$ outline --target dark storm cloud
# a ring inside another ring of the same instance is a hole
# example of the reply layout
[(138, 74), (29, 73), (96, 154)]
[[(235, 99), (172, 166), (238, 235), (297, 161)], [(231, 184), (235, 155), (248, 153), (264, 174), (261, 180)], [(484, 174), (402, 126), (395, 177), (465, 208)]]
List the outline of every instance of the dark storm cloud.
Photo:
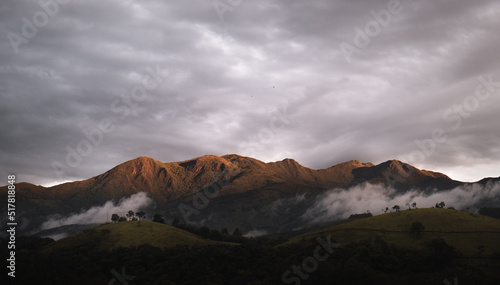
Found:
[[(500, 5), (494, 1), (241, 1), (222, 14), (215, 9), (212, 1), (103, 1), (60, 1), (57, 12), (29, 38), (13, 49), (10, 32), (23, 37), (24, 17), (33, 24), (33, 16), (44, 11), (37, 2), (9, 0), (0, 8), (0, 123), (2, 130), (0, 145), (1, 173), (17, 173), (19, 181), (49, 184), (65, 180), (84, 179), (98, 174), (126, 160), (145, 155), (164, 161), (182, 160), (206, 154), (238, 153), (269, 161), (291, 157), (309, 167), (318, 168), (353, 159), (378, 163), (395, 157), (424, 168), (440, 170), (464, 180), (500, 175), (500, 142), (497, 124), (499, 93), (495, 89), (489, 99), (472, 101), (481, 76), (491, 75), (494, 82), (500, 81), (499, 59), (496, 55), (500, 41), (496, 34), (500, 25)], [(103, 119), (109, 119), (114, 128), (76, 167), (68, 167), (63, 175), (56, 175), (52, 167), (54, 161), (66, 166), (67, 146), (74, 149), (86, 138), (81, 131), (96, 129)], [(341, 47), (343, 42), (354, 46), (358, 29), (363, 30), (374, 18), (371, 12), (386, 11), (391, 3), (400, 5), (400, 13), (392, 14), (389, 23), (348, 61)], [(161, 84), (149, 90), (144, 100), (128, 102), (135, 106), (128, 115), (117, 111), (113, 102), (122, 100), (150, 74), (145, 68), (163, 71)], [(447, 136), (419, 161), (411, 161), (413, 151), (421, 151), (415, 141), (429, 140), (437, 127)], [(457, 106), (468, 104), (470, 111), (460, 114)], [(59, 2), (42, 0), (42, 4)]]

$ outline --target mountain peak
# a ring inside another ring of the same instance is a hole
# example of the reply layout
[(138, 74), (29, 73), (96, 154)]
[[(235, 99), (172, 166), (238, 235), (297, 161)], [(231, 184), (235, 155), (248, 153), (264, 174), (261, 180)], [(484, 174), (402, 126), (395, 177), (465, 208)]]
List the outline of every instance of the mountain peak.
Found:
[(340, 165), (348, 165), (356, 167), (369, 167), (374, 166), (374, 164), (370, 162), (362, 162), (358, 160), (352, 160), (341, 163)]
[(401, 161), (397, 160), (393, 159), (395, 160), (389, 160), (379, 165), (382, 166), (380, 167), (386, 168), (392, 171), (396, 171), (402, 173), (407, 173), (407, 172), (415, 170), (416, 168), (412, 166)]
[(281, 161), (281, 162), (291, 165), (301, 165), (295, 160), (290, 158), (286, 158)]
[(178, 163), (178, 165), (182, 167), (188, 171), (198, 173), (206, 171), (214, 171), (216, 172), (225, 170), (228, 166), (232, 164), (232, 163), (223, 157), (218, 156), (214, 155), (207, 155), (199, 157)]

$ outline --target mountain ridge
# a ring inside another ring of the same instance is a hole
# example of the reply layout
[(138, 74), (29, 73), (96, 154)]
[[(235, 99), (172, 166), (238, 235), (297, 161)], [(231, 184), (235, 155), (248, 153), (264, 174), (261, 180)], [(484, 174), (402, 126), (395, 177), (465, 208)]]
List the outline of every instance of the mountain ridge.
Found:
[[(465, 183), (453, 180), (441, 173), (418, 169), (399, 160), (389, 160), (378, 165), (357, 160), (351, 160), (321, 169), (313, 169), (303, 166), (293, 159), (287, 158), (280, 161), (266, 163), (256, 159), (235, 154), (228, 154), (223, 156), (207, 155), (177, 162), (161, 162), (150, 157), (142, 156), (122, 163), (99, 175), (83, 180), (47, 187), (39, 186), (27, 183), (17, 183), (16, 188), (16, 205), (19, 209), (19, 215), (30, 221), (30, 227), (40, 226), (51, 215), (67, 215), (102, 205), (109, 201), (116, 202), (140, 192), (145, 192), (154, 202), (151, 210), (160, 213), (171, 220), (175, 217), (187, 219), (185, 211), (180, 211), (180, 204), (190, 205), (193, 213), (202, 213), (188, 217), (200, 223), (211, 222), (213, 227), (218, 226), (229, 228), (239, 226), (249, 230), (253, 227), (268, 227), (285, 231), (285, 227), (295, 227), (301, 212), (314, 203), (315, 197), (333, 189), (346, 189), (363, 183), (380, 184), (393, 188), (400, 194), (413, 189), (428, 193), (452, 189)], [(268, 210), (275, 209), (276, 202), (291, 200), (296, 201), (296, 213), (290, 215), (284, 207), (276, 216)], [(0, 187), (0, 193), (6, 194), (8, 186)], [(1, 203), (0, 208), (5, 208), (6, 203)], [(297, 201), (298, 197), (303, 197), (304, 201)]]
[[(322, 169), (313, 169), (303, 166), (293, 159), (287, 158), (280, 161), (266, 163), (256, 159), (233, 154), (221, 156), (208, 155), (177, 162), (162, 162), (146, 156), (142, 156), (122, 163), (99, 175), (84, 180), (65, 183), (47, 187), (24, 182), (18, 184), (18, 188), (25, 189), (21, 195), (29, 199), (36, 199), (41, 198), (41, 191), (47, 197), (67, 198), (73, 195), (92, 194), (105, 199), (110, 199), (122, 195), (129, 195), (142, 191), (148, 192), (161, 202), (177, 199), (189, 194), (192, 188), (201, 189), (221, 179), (232, 171), (238, 170), (240, 175), (233, 181), (233, 185), (227, 185), (221, 194), (231, 194), (243, 192), (269, 185), (289, 181), (321, 188), (343, 188), (365, 182), (377, 184), (381, 183), (405, 190), (414, 187), (429, 187), (434, 182), (439, 181), (437, 189), (449, 189), (464, 183), (453, 180), (444, 174), (427, 170), (421, 170), (398, 160), (389, 160), (378, 165), (368, 162), (364, 163), (358, 160), (347, 161)], [(7, 187), (0, 187), (0, 192), (5, 189)], [(102, 188), (110, 193), (103, 193)]]

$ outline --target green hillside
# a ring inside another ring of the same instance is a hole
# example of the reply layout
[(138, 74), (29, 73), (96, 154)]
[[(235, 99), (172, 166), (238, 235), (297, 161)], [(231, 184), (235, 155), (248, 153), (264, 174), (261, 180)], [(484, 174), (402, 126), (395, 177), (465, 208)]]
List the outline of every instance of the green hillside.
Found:
[(190, 246), (214, 244), (219, 242), (207, 240), (186, 231), (164, 224), (147, 221), (141, 221), (141, 225), (136, 221), (132, 222), (107, 223), (85, 231), (76, 235), (67, 237), (49, 245), (45, 250), (50, 251), (67, 248), (84, 247), (92, 247), (88, 249), (99, 251), (115, 249), (121, 247), (134, 247), (145, 244), (164, 249), (185, 245)]
[[(16, 255), (16, 265), (20, 269), (16, 276), (17, 284), (34, 284), (40, 280), (51, 280), (51, 284), (109, 284), (115, 277), (114, 271), (126, 270), (127, 274), (135, 278), (128, 284), (290, 284), (295, 280), (297, 284), (443, 284), (443, 280), (458, 278), (460, 284), (500, 284), (500, 247), (497, 242), (500, 238), (500, 221), (468, 212), (443, 209), (422, 209), (387, 214), (343, 223), (299, 236), (284, 244), (264, 237), (248, 239), (243, 237), (238, 245), (206, 240), (183, 230), (162, 224), (143, 221), (140, 227), (137, 222), (126, 222), (102, 225), (56, 242), (38, 237), (19, 238), (19, 251)], [(410, 233), (410, 224), (418, 220), (427, 228), (419, 239)], [(328, 247), (334, 240), (342, 245), (331, 252)], [(6, 246), (0, 253), (7, 255)], [(302, 273), (308, 279), (299, 279)], [(0, 242), (8, 242), (4, 237)], [(434, 238), (443, 238), (444, 242)]]
[[(386, 242), (395, 244), (397, 246), (412, 249), (420, 250), (424, 248), (426, 243), (433, 239), (440, 237), (450, 245), (458, 250), (465, 256), (478, 256), (478, 247), (483, 247), (483, 256), (488, 256), (495, 252), (500, 252), (500, 220), (468, 212), (448, 209), (434, 208), (425, 208), (427, 209), (406, 210), (399, 212), (388, 213), (368, 218), (357, 220), (326, 228), (311, 233), (307, 233), (290, 240), (287, 244), (299, 242), (303, 239), (309, 240), (319, 236), (325, 236), (329, 234), (339, 243), (344, 245), (352, 241), (371, 240), (378, 236), (382, 237)], [(425, 225), (425, 230), (419, 239), (410, 233), (412, 223), (417, 221)]]

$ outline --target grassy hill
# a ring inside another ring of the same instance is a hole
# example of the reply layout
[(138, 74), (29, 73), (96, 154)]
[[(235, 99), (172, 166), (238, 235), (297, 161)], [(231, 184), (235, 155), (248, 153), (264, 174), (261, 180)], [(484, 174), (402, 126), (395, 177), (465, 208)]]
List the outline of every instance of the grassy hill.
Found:
[[(126, 269), (127, 274), (135, 277), (129, 284), (279, 284), (300, 280), (300, 284), (442, 284), (444, 279), (458, 278), (460, 284), (500, 284), (500, 255), (491, 259), (492, 253), (499, 252), (500, 221), (468, 212), (443, 209), (421, 209), (387, 214), (339, 224), (297, 237), (287, 243), (276, 246), (278, 242), (264, 238), (244, 239), (237, 245), (206, 240), (183, 230), (162, 224), (143, 221), (140, 227), (137, 222), (126, 222), (102, 225), (56, 242), (33, 237), (25, 241), (19, 239), (20, 250), (16, 255), (18, 284), (33, 284), (42, 280), (51, 280), (51, 284), (107, 284), (116, 276), (112, 272)], [(320, 235), (324, 242), (329, 234), (342, 245), (329, 255), (315, 239)], [(410, 224), (419, 220), (427, 228), (420, 239), (410, 234)], [(477, 248), (480, 244), (485, 248), (480, 259)], [(307, 279), (298, 279), (298, 274), (307, 272)], [(465, 254), (465, 258), (459, 255), (448, 244)], [(447, 244), (433, 240), (440, 236)], [(0, 253), (7, 255), (7, 246)]]
[(98, 251), (110, 250), (122, 247), (134, 247), (145, 244), (164, 249), (183, 245), (192, 246), (215, 244), (220, 243), (213, 241), (204, 239), (198, 236), (183, 230), (164, 224), (147, 221), (141, 221), (141, 225), (136, 221), (132, 222), (107, 223), (85, 231), (76, 235), (70, 236), (57, 241), (48, 246), (45, 251), (50, 252), (60, 250), (65, 248), (92, 247), (87, 249)]
[[(429, 208), (427, 209), (405, 210), (353, 221), (325, 228), (311, 233), (307, 233), (290, 240), (287, 244), (299, 242), (303, 239), (310, 240), (318, 236), (326, 236), (331, 233), (333, 239), (344, 245), (352, 241), (371, 240), (378, 236), (390, 244), (410, 249), (423, 250), (427, 242), (439, 237), (458, 250), (465, 256), (472, 257), (478, 256), (478, 247), (484, 247), (483, 256), (489, 256), (495, 252), (500, 253), (500, 220), (468, 212), (448, 209)], [(410, 233), (412, 223), (417, 221), (425, 225), (425, 230), (419, 239)]]

